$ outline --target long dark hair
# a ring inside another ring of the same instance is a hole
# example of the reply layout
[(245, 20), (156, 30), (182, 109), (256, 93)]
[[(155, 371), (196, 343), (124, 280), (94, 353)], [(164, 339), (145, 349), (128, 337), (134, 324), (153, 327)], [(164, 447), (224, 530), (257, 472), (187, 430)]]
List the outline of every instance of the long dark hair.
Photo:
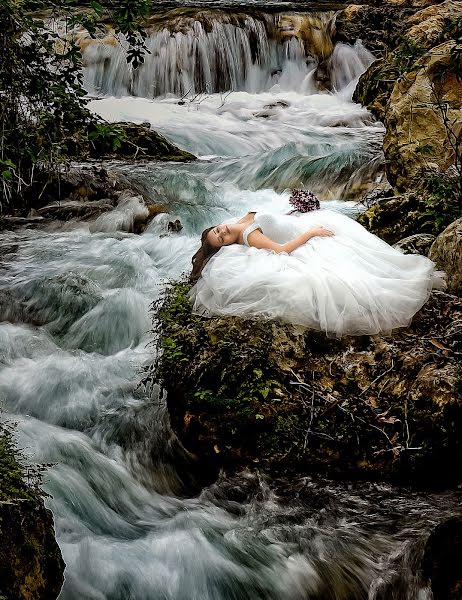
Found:
[(213, 226), (204, 230), (201, 235), (201, 246), (192, 258), (192, 262), (193, 268), (190, 277), (190, 283), (195, 284), (200, 277), (205, 266), (212, 256), (217, 253), (220, 247), (215, 247), (211, 245), (207, 238), (208, 233), (215, 227)]

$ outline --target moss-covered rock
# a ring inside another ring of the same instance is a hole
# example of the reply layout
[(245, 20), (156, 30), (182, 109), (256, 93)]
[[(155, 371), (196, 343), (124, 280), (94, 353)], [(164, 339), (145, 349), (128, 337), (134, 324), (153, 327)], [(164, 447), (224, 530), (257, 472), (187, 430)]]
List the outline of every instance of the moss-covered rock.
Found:
[(402, 239), (418, 233), (423, 234), (436, 235), (441, 230), (436, 225), (434, 219), (430, 218), (425, 198), (422, 194), (406, 194), (389, 199), (381, 200), (369, 208), (358, 217), (358, 221), (370, 231), (391, 244), (396, 244)]
[(458, 353), (462, 347), (462, 338), (459, 331), (461, 306), (455, 297), (436, 292), (408, 330), (400, 330), (390, 337), (350, 337), (339, 340), (329, 339), (322, 333), (269, 321), (243, 320), (236, 318), (204, 318), (191, 314), (187, 283), (178, 283), (171, 286), (156, 312), (161, 352), (149, 376), (162, 384), (168, 392), (167, 401), (173, 429), (188, 449), (210, 463), (231, 469), (254, 466), (277, 473), (287, 472), (298, 473), (320, 472), (332, 476), (420, 479), (438, 481), (461, 480), (462, 443), (458, 432), (462, 422), (462, 382)]
[(63, 583), (64, 563), (54, 535), (53, 519), (50, 511), (45, 508), (42, 493), (37, 485), (36, 474), (27, 473), (13, 439), (11, 427), (0, 422), (0, 599), (5, 600), (50, 600), (57, 598)]
[(70, 157), (101, 159), (148, 160), (183, 162), (197, 160), (195, 156), (188, 152), (180, 149), (160, 134), (152, 130), (149, 123), (139, 124), (119, 122), (115, 123), (93, 123), (88, 130), (73, 138), (66, 141), (67, 151)]

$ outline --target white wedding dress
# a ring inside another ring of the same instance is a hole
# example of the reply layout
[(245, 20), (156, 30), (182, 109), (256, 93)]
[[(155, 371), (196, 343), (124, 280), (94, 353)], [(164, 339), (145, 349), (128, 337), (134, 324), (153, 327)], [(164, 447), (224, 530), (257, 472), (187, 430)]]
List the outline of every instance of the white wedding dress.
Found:
[[(358, 223), (346, 216), (330, 210), (318, 210), (296, 216), (256, 213), (253, 223), (243, 232), (246, 245), (235, 244), (221, 248), (206, 265), (199, 280), (190, 292), (194, 312), (205, 315), (229, 315), (275, 319), (324, 331), (330, 336), (388, 333), (394, 328), (408, 326), (413, 316), (427, 300), (433, 285), (442, 277), (434, 271), (434, 263), (423, 256), (403, 254), (369, 232)], [(334, 237), (314, 237), (290, 254), (248, 247), (247, 236), (257, 228), (274, 241), (282, 245), (313, 226), (323, 226), (334, 232)]]

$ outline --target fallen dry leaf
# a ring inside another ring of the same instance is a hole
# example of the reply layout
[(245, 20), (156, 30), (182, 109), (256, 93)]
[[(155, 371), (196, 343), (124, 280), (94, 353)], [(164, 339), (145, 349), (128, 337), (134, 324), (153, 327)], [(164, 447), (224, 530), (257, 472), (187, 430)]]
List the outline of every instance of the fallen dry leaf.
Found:
[(444, 345), (434, 338), (433, 337), (430, 341), (431, 344), (440, 349), (444, 351), (450, 352), (451, 351), (450, 348), (445, 347)]
[(393, 424), (397, 422), (400, 422), (400, 419), (390, 416), (391, 417), (383, 418), (384, 417), (380, 418), (379, 416), (379, 420), (381, 423), (388, 424)]

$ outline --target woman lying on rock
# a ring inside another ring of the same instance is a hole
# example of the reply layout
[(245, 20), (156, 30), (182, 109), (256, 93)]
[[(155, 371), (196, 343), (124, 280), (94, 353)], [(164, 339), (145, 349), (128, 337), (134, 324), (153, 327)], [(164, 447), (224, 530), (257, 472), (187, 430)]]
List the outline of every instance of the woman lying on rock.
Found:
[(194, 312), (206, 315), (228, 315), (277, 319), (324, 331), (331, 336), (389, 333), (394, 328), (408, 326), (413, 316), (427, 300), (431, 289), (442, 281), (442, 274), (435, 271), (433, 262), (423, 256), (403, 254), (369, 232), (351, 218), (331, 210), (319, 210), (319, 201), (311, 193), (300, 190), (290, 197), (297, 216), (249, 212), (243, 218), (205, 229), (201, 238), (202, 245), (193, 258), (192, 280), (195, 284), (190, 293)]

